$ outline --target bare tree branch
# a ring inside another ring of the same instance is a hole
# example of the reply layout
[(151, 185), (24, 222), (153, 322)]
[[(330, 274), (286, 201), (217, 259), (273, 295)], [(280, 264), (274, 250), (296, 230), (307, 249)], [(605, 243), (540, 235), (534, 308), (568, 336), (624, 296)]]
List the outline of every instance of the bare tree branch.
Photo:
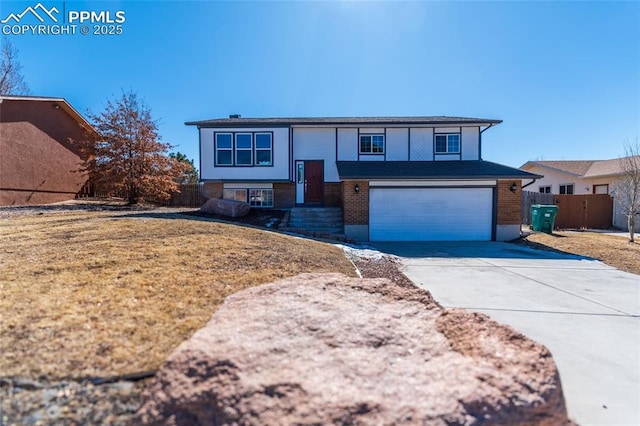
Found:
[(627, 218), (627, 223), (629, 231), (629, 242), (634, 242), (635, 233), (636, 217), (640, 215), (640, 141), (637, 137), (635, 142), (625, 141), (624, 148), (624, 157), (619, 158), (620, 169), (622, 174), (620, 178), (614, 185), (617, 197), (623, 208), (623, 213)]
[(3, 37), (0, 48), (0, 95), (26, 95), (30, 93), (29, 89), (25, 82), (21, 72), (22, 68), (17, 56), (18, 51), (8, 39), (4, 38)]

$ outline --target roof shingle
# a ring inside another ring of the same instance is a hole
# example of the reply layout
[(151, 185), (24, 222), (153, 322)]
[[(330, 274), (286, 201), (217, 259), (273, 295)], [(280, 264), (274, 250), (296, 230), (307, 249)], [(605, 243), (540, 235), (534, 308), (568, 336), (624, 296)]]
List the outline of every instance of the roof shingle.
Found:
[(194, 125), (200, 127), (225, 127), (258, 126), (321, 125), (410, 125), (461, 124), (488, 125), (500, 124), (503, 120), (462, 117), (437, 116), (407, 116), (403, 117), (300, 117), (266, 118), (222, 118), (198, 121), (191, 121), (184, 123), (187, 125)]
[(450, 180), (473, 179), (526, 179), (541, 178), (542, 176), (499, 164), (483, 160), (457, 161), (337, 161), (338, 173), (341, 179), (445, 179)]

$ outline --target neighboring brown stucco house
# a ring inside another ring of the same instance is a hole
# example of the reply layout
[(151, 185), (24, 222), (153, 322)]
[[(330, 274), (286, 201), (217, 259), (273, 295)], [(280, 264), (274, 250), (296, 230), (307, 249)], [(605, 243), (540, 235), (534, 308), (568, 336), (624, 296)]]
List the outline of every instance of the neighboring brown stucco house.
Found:
[(73, 199), (87, 182), (86, 174), (79, 172), (83, 161), (78, 146), (78, 142), (86, 139), (88, 135), (95, 134), (95, 130), (65, 99), (24, 96), (0, 96), (0, 205), (44, 204)]

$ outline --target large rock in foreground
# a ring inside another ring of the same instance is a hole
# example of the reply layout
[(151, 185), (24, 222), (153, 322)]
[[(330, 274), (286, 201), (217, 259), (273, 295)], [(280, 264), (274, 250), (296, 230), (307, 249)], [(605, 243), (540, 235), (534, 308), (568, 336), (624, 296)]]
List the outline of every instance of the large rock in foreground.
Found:
[(236, 218), (246, 216), (250, 210), (250, 205), (247, 203), (239, 201), (222, 199), (210, 198), (199, 210), (206, 213), (216, 214)]
[(557, 369), (548, 350), (506, 326), (501, 325), (480, 314), (438, 308), (425, 290), (398, 287), (385, 279), (353, 279), (337, 274), (306, 274), (240, 292), (228, 297), (207, 325), (177, 349), (166, 362), (147, 391), (146, 402), (137, 414), (137, 422), (186, 425), (209, 424), (272, 425), (277, 424), (482, 424), (556, 425), (569, 424)]

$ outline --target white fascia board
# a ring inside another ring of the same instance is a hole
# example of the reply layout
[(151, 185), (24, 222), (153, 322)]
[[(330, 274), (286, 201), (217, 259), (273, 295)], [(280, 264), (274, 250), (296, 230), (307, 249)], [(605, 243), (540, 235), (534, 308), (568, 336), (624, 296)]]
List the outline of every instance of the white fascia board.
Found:
[(391, 181), (387, 180), (377, 180), (368, 182), (370, 187), (405, 187), (409, 186), (414, 187), (448, 187), (471, 186), (495, 186), (498, 182), (495, 180), (419, 180), (395, 180)]

